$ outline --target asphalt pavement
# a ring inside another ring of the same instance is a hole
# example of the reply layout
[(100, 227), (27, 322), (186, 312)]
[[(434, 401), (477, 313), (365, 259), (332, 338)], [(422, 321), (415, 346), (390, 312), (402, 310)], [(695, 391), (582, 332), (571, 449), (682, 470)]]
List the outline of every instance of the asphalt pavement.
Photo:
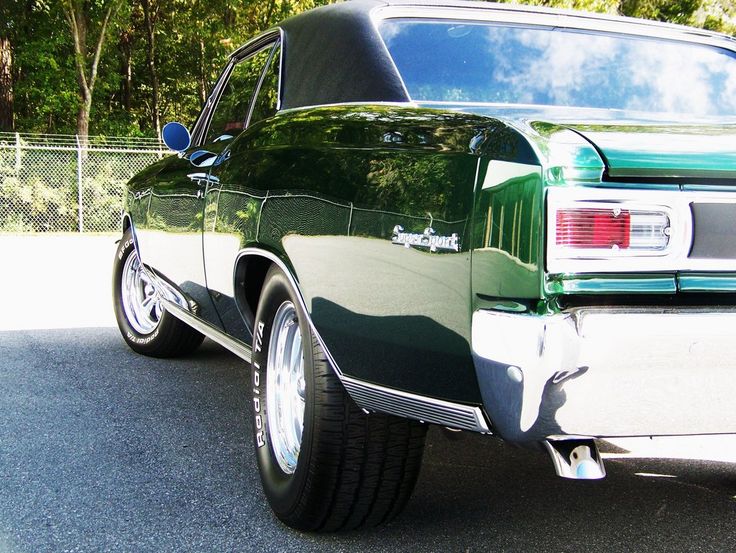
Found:
[(270, 513), (261, 490), (250, 438), (250, 414), (247, 403), (248, 366), (210, 341), (191, 357), (175, 360), (148, 359), (129, 351), (115, 328), (5, 331), (0, 335), (0, 552), (72, 551), (542, 551), (736, 551), (736, 472), (733, 464), (702, 461), (671, 461), (616, 458), (607, 462), (608, 478), (597, 482), (566, 481), (556, 477), (547, 456), (510, 447), (488, 437), (460, 434), (456, 440), (433, 428), (417, 488), (403, 515), (388, 526), (340, 535), (302, 535), (283, 526)]
[[(547, 552), (625, 552), (736, 551), (736, 468), (733, 441), (699, 440), (676, 444), (667, 454), (690, 454), (702, 460), (657, 460), (665, 445), (655, 442), (635, 443), (638, 453), (605, 443), (607, 479), (591, 482), (567, 481), (556, 477), (547, 455), (514, 448), (493, 438), (463, 433), (450, 437), (435, 427), (430, 431), (422, 471), (414, 494), (403, 514), (388, 526), (336, 535), (299, 534), (273, 518), (260, 487), (251, 438), (247, 387), (249, 367), (209, 340), (190, 357), (173, 360), (148, 359), (130, 351), (111, 322), (107, 287), (113, 242), (110, 237), (0, 238), (0, 253), (19, 262), (0, 271), (0, 553), (62, 551), (201, 552), (250, 551), (467, 552), (490, 551)], [(53, 268), (40, 276), (34, 273), (50, 263)], [(48, 283), (47, 289), (36, 290), (39, 281)]]

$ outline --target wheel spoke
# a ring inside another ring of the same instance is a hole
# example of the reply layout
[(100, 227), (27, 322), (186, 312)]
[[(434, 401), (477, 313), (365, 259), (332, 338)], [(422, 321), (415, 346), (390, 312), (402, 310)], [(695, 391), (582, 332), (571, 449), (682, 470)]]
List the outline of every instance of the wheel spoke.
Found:
[(146, 311), (150, 312), (153, 308), (153, 304), (157, 301), (155, 297), (150, 295), (146, 297), (145, 297), (141, 303), (141, 307), (143, 307)]
[(151, 280), (139, 260), (137, 252), (133, 251), (129, 255), (125, 262), (121, 281), (122, 303), (127, 319), (135, 331), (144, 335), (150, 334), (156, 329), (161, 317), (161, 309), (159, 297)]

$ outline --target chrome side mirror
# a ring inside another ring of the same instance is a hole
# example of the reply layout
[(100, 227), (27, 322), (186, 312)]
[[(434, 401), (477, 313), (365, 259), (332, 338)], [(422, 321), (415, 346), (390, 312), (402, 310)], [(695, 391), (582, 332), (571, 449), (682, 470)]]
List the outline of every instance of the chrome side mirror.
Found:
[(190, 146), (191, 138), (189, 131), (185, 126), (177, 122), (170, 122), (165, 125), (162, 130), (162, 138), (167, 147), (174, 151), (181, 152), (185, 151)]

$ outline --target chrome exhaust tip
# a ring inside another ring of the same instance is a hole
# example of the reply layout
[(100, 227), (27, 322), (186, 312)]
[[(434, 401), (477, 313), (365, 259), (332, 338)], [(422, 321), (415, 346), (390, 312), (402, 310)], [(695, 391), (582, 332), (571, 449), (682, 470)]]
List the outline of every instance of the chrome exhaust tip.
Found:
[(606, 476), (605, 468), (595, 441), (591, 439), (550, 439), (542, 441), (551, 458), (557, 475), (564, 478), (585, 480), (600, 479)]

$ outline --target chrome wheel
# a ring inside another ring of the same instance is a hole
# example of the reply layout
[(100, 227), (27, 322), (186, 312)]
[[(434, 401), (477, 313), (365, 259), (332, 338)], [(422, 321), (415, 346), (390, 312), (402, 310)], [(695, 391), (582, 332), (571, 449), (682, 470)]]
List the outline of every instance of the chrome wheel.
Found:
[(267, 416), (269, 436), (277, 462), (284, 473), (293, 474), (296, 468), (301, 445), (305, 406), (304, 356), (302, 344), (302, 336), (299, 326), (296, 310), (292, 302), (286, 301), (280, 305), (275, 315), (271, 332), (268, 355), (267, 384)]
[(136, 251), (132, 251), (126, 260), (122, 272), (122, 280), (121, 284), (122, 304), (127, 320), (136, 332), (145, 335), (152, 333), (158, 326), (162, 313), (159, 297), (151, 281), (143, 268)]

